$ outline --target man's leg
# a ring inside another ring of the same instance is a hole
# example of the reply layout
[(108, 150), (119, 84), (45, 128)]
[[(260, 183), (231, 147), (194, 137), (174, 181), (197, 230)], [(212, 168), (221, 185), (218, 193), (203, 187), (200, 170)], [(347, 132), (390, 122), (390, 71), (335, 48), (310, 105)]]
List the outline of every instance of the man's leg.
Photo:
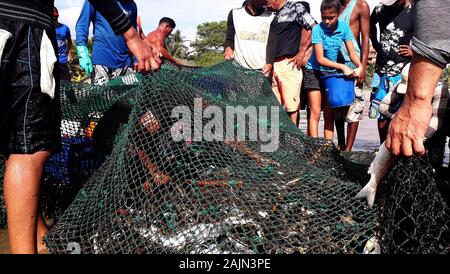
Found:
[(288, 112), (288, 114), (292, 122), (297, 126), (298, 126), (298, 122), (299, 112), (297, 111), (293, 111), (295, 112)]
[(327, 140), (333, 140), (334, 136), (334, 110), (327, 104), (324, 110), (324, 138)]
[(308, 123), (308, 130), (309, 136), (310, 136), (314, 138), (318, 138), (319, 134), (318, 133), (318, 127), (320, 119), (321, 111), (321, 104), (322, 98), (320, 90), (308, 90), (308, 99), (310, 107), (310, 115)]
[(346, 153), (347, 152), (351, 152), (354, 144), (359, 126), (359, 120), (358, 122), (350, 123), (348, 123), (347, 130), (347, 144), (345, 148)]
[(41, 253), (45, 253), (47, 252), (47, 248), (45, 245), (44, 246), (43, 239), (48, 232), (48, 228), (41, 213), (39, 211), (38, 213), (37, 232), (36, 238), (37, 242), (37, 250), (38, 254)]
[(339, 119), (340, 120), (335, 120), (336, 131), (338, 140), (338, 149), (340, 150), (344, 150), (346, 146), (345, 133), (345, 120)]
[[(7, 210), (8, 229), (11, 251), (14, 254), (33, 254), (37, 253), (37, 237), (38, 211), (39, 189), (44, 166), (50, 156), (50, 152), (38, 152), (31, 155), (24, 155), (14, 154), (9, 157), (6, 164), (4, 183), (4, 190), (5, 202)], [(40, 234), (43, 234), (41, 222), (40, 226)]]
[(277, 72), (278, 90), (281, 95), (281, 99), (292, 122), (298, 127), (298, 111), (300, 107), (300, 93), (303, 76), (302, 71), (295, 68), (293, 70), (292, 65), (288, 64), (288, 58), (276, 63)]

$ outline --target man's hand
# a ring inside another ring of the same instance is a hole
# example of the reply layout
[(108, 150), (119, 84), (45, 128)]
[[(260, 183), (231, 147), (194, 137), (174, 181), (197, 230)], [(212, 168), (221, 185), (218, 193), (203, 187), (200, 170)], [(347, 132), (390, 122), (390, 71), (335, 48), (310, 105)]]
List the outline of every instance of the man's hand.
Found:
[(411, 48), (407, 45), (400, 45), (398, 53), (400, 56), (407, 57), (411, 57), (413, 56), (413, 52)]
[(426, 130), (428, 129), (429, 124), (432, 114), (432, 107), (430, 103), (425, 102), (417, 104), (412, 104), (405, 96), (405, 100), (402, 106), (392, 120), (387, 136), (386, 143), (386, 148), (390, 150), (395, 155), (403, 155), (409, 157), (414, 153), (418, 155), (424, 155), (425, 153), (424, 143)]
[(297, 55), (293, 57), (288, 60), (288, 64), (292, 64), (292, 69), (296, 68), (295, 67), (299, 70), (301, 69), (303, 62), (304, 56), (306, 55), (302, 54), (297, 54)]
[(161, 59), (157, 56), (154, 55), (150, 48), (142, 41), (132, 26), (130, 29), (122, 34), (128, 47), (131, 52), (136, 58), (138, 62), (136, 66), (138, 72), (142, 72), (143, 73), (148, 72), (151, 70), (159, 70), (161, 63)]
[(160, 50), (159, 50), (157, 45), (151, 42), (146, 39), (144, 40), (143, 40), (146, 45), (149, 46), (152, 51), (154, 55), (154, 56), (163, 57), (163, 56)]
[(366, 79), (367, 71), (366, 73), (366, 68), (367, 67), (363, 66), (361, 67), (361, 71), (359, 75), (358, 76), (357, 81), (357, 85), (361, 87), (362, 87)]
[(273, 65), (269, 64), (267, 64), (263, 67), (262, 71), (265, 77), (270, 77), (272, 73), (273, 69)]
[(79, 59), (79, 63), (81, 67), (86, 73), (89, 77), (92, 72), (93, 70), (93, 65), (90, 57), (89, 54), (88, 48), (85, 46), (77, 46), (77, 51)]
[(224, 59), (226, 60), (230, 60), (234, 58), (234, 50), (229, 47), (228, 46), (225, 50), (224, 55)]
[(432, 114), (432, 99), (434, 91), (442, 73), (442, 68), (430, 60), (415, 53), (410, 67), (407, 91), (402, 106), (394, 117), (389, 128), (386, 142), (386, 146), (393, 154), (397, 155), (401, 154), (405, 156), (412, 156), (413, 153), (420, 155), (425, 154), (424, 142), (426, 130), (428, 129)]
[(340, 70), (342, 70), (344, 75), (348, 77), (355, 77), (357, 76), (356, 72), (359, 68), (355, 70), (354, 70), (349, 67), (345, 65), (342, 65), (342, 69)]

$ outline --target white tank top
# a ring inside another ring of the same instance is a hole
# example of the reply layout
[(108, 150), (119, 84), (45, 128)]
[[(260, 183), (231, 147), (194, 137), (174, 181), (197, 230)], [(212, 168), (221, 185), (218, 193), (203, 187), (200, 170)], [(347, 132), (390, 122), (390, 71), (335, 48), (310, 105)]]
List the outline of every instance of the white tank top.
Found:
[(244, 7), (233, 10), (233, 19), (235, 30), (235, 42), (234, 40), (235, 50), (234, 52), (236, 61), (242, 66), (251, 69), (262, 69), (266, 63), (266, 52), (270, 28), (270, 26), (274, 18), (273, 14), (269, 12), (265, 12), (258, 16), (252, 16), (248, 14)]

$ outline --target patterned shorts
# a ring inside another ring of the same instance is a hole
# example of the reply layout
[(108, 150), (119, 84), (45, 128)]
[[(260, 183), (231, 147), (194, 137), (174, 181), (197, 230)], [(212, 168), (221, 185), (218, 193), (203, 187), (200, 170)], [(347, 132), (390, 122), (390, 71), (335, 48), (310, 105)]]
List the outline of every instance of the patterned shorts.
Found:
[[(393, 90), (396, 85), (400, 82), (402, 78), (401, 74), (393, 76), (389, 76), (375, 72), (373, 78), (372, 86), (373, 88), (371, 95), (371, 102), (369, 110), (369, 118), (374, 119), (384, 120), (387, 118), (381, 114), (379, 110), (380, 103), (386, 96), (389, 92)], [(400, 108), (401, 102), (396, 102), (395, 105), (390, 106), (392, 111), (395, 112)]]
[(107, 84), (110, 80), (123, 76), (134, 74), (134, 72), (132, 68), (122, 68), (112, 69), (102, 65), (94, 65), (93, 82), (93, 84), (98, 85), (103, 85)]

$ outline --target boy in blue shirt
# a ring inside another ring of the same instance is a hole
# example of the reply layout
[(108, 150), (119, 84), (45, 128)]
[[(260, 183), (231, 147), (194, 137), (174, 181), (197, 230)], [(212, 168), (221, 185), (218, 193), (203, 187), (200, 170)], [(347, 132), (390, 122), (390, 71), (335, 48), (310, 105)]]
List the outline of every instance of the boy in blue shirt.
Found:
[[(334, 116), (333, 111), (323, 97), (324, 90), (320, 77), (328, 75), (335, 74), (337, 70), (342, 71), (347, 77), (359, 77), (362, 72), (362, 66), (353, 44), (353, 34), (349, 26), (346, 22), (338, 20), (341, 8), (341, 4), (339, 0), (323, 0), (321, 7), (321, 12), (322, 22), (313, 28), (312, 35), (313, 53), (306, 67), (305, 80), (305, 88), (307, 92), (309, 105), (311, 110), (308, 125), (308, 132), (311, 137), (318, 138), (318, 127), (322, 105), (324, 106), (324, 116), (325, 124), (324, 137), (328, 140), (333, 140), (334, 130)], [(350, 55), (351, 61), (356, 65), (355, 71), (344, 64), (337, 63), (338, 54), (344, 42)]]
[[(80, 15), (76, 25), (76, 39), (77, 49), (81, 67), (89, 76), (93, 71), (93, 83), (101, 85), (105, 84), (111, 79), (133, 73), (133, 58), (122, 36), (114, 33), (107, 20), (86, 0), (84, 4)], [(118, 0), (117, 2), (129, 19), (134, 28), (137, 29), (137, 6), (133, 0)], [(93, 30), (94, 38), (92, 54), (92, 61), (90, 57), (87, 46), (89, 34), (89, 27), (91, 22), (93, 22)]]
[(56, 35), (58, 50), (58, 54), (59, 72), (60, 80), (70, 81), (70, 76), (69, 69), (67, 64), (70, 60), (72, 53), (72, 40), (70, 30), (67, 25), (63, 24), (58, 21), (59, 15), (58, 9), (54, 6), (53, 16), (54, 16), (56, 31)]

